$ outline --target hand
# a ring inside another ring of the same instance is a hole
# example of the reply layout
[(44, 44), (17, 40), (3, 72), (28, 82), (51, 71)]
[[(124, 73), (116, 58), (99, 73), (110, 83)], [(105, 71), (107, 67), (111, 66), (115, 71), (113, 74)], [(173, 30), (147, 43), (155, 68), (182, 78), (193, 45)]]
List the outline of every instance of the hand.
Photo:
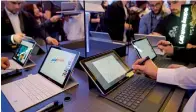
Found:
[(15, 43), (18, 44), (20, 44), (22, 41), (23, 38), (24, 40), (25, 34), (21, 33), (16, 33), (18, 34), (14, 34), (13, 38)]
[(126, 30), (132, 30), (133, 29), (131, 24), (125, 23), (124, 26)]
[(173, 69), (174, 69), (182, 67), (185, 67), (183, 65), (173, 64), (172, 64), (167, 67)]
[(58, 15), (56, 15), (50, 18), (51, 23), (52, 22), (56, 22), (62, 18)]
[(186, 48), (190, 49), (191, 48), (196, 48), (196, 45), (193, 45), (188, 43), (186, 47)]
[(136, 13), (139, 9), (139, 8), (135, 6), (128, 9), (131, 11), (135, 11)]
[(162, 40), (160, 41), (159, 41), (157, 45), (159, 49), (165, 53), (167, 55), (173, 55), (174, 51), (174, 49), (172, 45), (168, 45), (171, 44), (169, 41)]
[(1, 60), (1, 68), (5, 70), (5, 69), (9, 68), (10, 65), (9, 60), (7, 57), (2, 57)]
[(48, 44), (54, 45), (58, 45), (59, 44), (57, 40), (51, 37), (47, 37), (47, 39), (46, 39)]
[(139, 63), (145, 59), (139, 59), (133, 64), (132, 68), (137, 71), (138, 70), (149, 76), (150, 78), (155, 79), (157, 78), (157, 74), (158, 68), (153, 62), (154, 61), (150, 60), (146, 61), (144, 65), (138, 65), (138, 63)]

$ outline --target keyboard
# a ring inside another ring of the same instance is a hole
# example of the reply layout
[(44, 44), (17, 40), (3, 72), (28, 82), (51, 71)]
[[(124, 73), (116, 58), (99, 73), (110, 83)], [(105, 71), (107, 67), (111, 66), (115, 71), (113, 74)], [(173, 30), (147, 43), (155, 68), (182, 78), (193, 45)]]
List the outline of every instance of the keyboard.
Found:
[(114, 101), (120, 104), (121, 105), (126, 107), (134, 111), (136, 110), (139, 105), (145, 98), (151, 90), (155, 87), (156, 83), (154, 80), (150, 79), (149, 80), (145, 78), (137, 77), (139, 78), (134, 81), (129, 83), (125, 88), (118, 92), (116, 96), (114, 97)]
[(54, 95), (56, 93), (50, 89), (38, 80), (34, 80), (33, 78), (26, 77), (28, 78), (25, 78), (15, 81), (15, 83), (29, 98), (35, 103), (37, 103), (46, 99)]
[(163, 68), (167, 68), (171, 63), (172, 65), (172, 60), (166, 60), (165, 58), (165, 60), (162, 58), (161, 57), (157, 57), (154, 61), (154, 62), (157, 66)]

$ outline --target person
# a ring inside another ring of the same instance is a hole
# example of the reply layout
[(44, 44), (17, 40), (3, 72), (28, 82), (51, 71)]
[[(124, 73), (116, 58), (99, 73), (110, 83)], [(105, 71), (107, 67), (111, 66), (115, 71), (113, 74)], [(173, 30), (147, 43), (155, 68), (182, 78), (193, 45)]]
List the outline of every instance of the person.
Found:
[(101, 4), (102, 8), (106, 11), (108, 7), (108, 1), (104, 0), (101, 2)]
[(5, 69), (9, 68), (10, 65), (9, 60), (7, 57), (1, 57), (1, 69), (5, 70)]
[[(76, 15), (72, 16), (66, 16), (64, 20), (63, 29), (64, 31), (67, 35), (67, 40), (71, 41), (72, 40), (77, 40), (84, 39), (85, 35), (84, 34), (84, 14), (82, 11), (81, 14)], [(76, 4), (76, 7), (79, 7), (79, 1), (75, 1), (74, 3)]]
[(2, 22), (1, 20), (2, 28), (1, 33), (2, 39), (1, 37), (2, 43), (2, 51), (4, 52), (14, 50), (12, 49), (17, 47), (11, 47), (14, 45), (20, 44), (23, 38), (25, 38), (25, 35), (32, 37), (40, 37), (46, 40), (48, 44), (58, 45), (58, 41), (47, 35), (46, 36), (44, 30), (42, 30), (30, 14), (22, 10), (21, 10), (23, 2), (19, 1), (5, 1), (5, 8), (2, 10), (1, 17)]
[[(175, 41), (177, 40), (175, 40), (178, 35), (179, 24), (181, 20), (180, 21), (181, 5), (182, 5), (186, 3), (186, 1), (169, 1), (168, 4), (169, 2), (169, 7), (171, 11), (171, 14), (170, 14), (162, 20), (159, 23), (155, 29), (152, 33), (152, 35), (156, 35), (161, 36), (161, 35), (166, 36), (166, 40), (171, 42), (172, 44), (176, 46), (176, 42)], [(189, 42), (190, 46), (194, 45), (195, 43), (196, 45), (196, 42), (191, 40)], [(191, 31), (193, 31), (195, 26), (194, 24), (191, 28)], [(190, 34), (192, 34), (191, 32)]]
[(169, 41), (162, 40), (157, 43), (159, 44), (157, 44), (159, 49), (163, 51), (166, 55), (171, 56), (171, 58), (173, 58), (175, 60), (180, 60), (180, 61), (196, 63), (196, 57), (195, 59), (196, 55), (196, 48), (187, 48), (177, 47), (173, 47), (173, 45), (168, 45), (171, 44)]
[(164, 2), (162, 0), (159, 0), (155, 1), (148, 1), (149, 7), (151, 8), (151, 12), (143, 16), (140, 21), (139, 28), (139, 33), (142, 34), (149, 34), (153, 32), (160, 20), (167, 16), (168, 15), (170, 15), (165, 11), (163, 10)]
[(140, 18), (149, 13), (150, 11), (147, 5), (147, 1), (136, 1), (136, 6), (131, 7), (130, 10), (134, 11), (139, 13), (139, 16)]
[[(159, 68), (154, 64), (152, 60), (149, 60), (144, 63), (144, 65), (139, 65), (137, 64), (144, 60), (145, 59), (139, 59), (133, 64), (132, 68), (134, 69), (134, 72), (139, 71), (143, 73), (153, 79), (160, 83), (165, 83), (167, 84), (180, 86), (181, 88), (188, 89), (196, 90), (196, 74), (195, 76), (196, 71), (196, 67), (194, 68), (187, 68), (181, 65), (171, 65), (167, 68)], [(185, 112), (195, 112), (196, 110), (196, 91), (191, 97), (185, 106), (183, 110)]]
[(29, 4), (24, 5), (23, 10), (24, 10), (31, 14), (32, 16), (33, 14), (33, 16), (36, 20), (38, 24), (39, 24), (41, 28), (45, 28), (46, 30), (51, 27), (52, 27), (53, 23), (55, 23), (61, 19), (60, 15), (56, 15), (51, 17), (52, 18), (46, 19), (44, 19), (43, 16), (42, 11), (41, 13), (36, 4), (32, 4), (28, 3)]
[[(99, 13), (91, 12), (90, 15), (90, 31), (96, 31), (105, 32), (106, 31), (104, 25), (104, 17), (105, 13), (106, 12)], [(101, 5), (104, 10), (105, 11), (107, 11), (106, 10), (108, 6), (108, 2), (107, 1), (103, 1), (102, 0)]]
[(129, 14), (128, 10), (129, 11), (127, 7), (126, 6), (126, 5), (128, 1), (122, 0), (120, 1), (116, 1), (114, 2), (110, 5), (108, 7), (105, 13), (104, 22), (107, 28), (107, 30), (109, 34), (112, 39), (113, 40), (122, 41), (126, 42), (129, 38), (127, 38), (126, 33), (127, 30), (132, 30), (132, 25), (127, 23), (126, 21), (128, 18)]
[(100, 31), (102, 30), (97, 28), (99, 28), (100, 21), (100, 17), (99, 13), (90, 13), (90, 31)]
[(102, 8), (103, 6), (104, 12), (100, 14), (100, 28), (102, 32), (107, 32), (107, 29), (104, 22), (105, 14), (106, 9), (107, 11), (108, 5), (108, 1), (103, 0), (101, 3)]
[[(47, 20), (51, 18), (56, 15), (56, 12), (61, 11), (61, 2), (64, 2), (62, 1), (53, 1), (47, 0), (49, 1), (45, 1), (39, 2), (37, 4), (38, 8), (42, 10), (43, 14), (43, 17)], [(48, 28), (47, 31), (49, 34), (50, 35), (56, 38), (59, 38), (60, 35), (61, 37), (60, 41), (66, 41), (67, 39), (66, 35), (63, 29), (63, 23), (64, 23), (63, 19), (61, 20), (60, 20), (56, 22), (51, 26), (53, 27)]]

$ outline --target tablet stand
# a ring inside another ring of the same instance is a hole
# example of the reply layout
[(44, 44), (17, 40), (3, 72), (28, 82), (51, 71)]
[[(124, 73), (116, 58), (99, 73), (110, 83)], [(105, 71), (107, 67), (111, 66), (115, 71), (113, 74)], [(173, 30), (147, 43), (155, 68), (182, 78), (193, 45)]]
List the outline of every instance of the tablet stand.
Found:
[(71, 75), (67, 83), (64, 87), (65, 90), (67, 90), (75, 86), (79, 85), (79, 84)]
[(45, 54), (45, 52), (41, 47), (39, 44), (36, 44), (32, 52), (33, 55), (38, 55)]
[(27, 62), (26, 63), (23, 67), (25, 70), (25, 68), (29, 68), (35, 66), (36, 65), (32, 60), (28, 58)]
[(97, 89), (96, 85), (94, 83), (90, 78), (88, 75), (88, 78), (89, 90), (93, 89)]

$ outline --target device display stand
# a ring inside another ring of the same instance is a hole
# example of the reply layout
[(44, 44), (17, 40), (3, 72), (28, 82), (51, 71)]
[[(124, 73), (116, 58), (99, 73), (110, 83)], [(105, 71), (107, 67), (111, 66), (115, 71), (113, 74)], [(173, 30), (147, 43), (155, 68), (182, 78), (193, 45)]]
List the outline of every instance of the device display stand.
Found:
[(64, 87), (65, 90), (67, 90), (75, 86), (79, 85), (79, 84), (71, 75), (67, 83)]
[(32, 52), (33, 55), (38, 55), (45, 54), (45, 52), (41, 47), (40, 45), (36, 44)]
[(28, 58), (27, 62), (26, 63), (23, 67), (24, 69), (32, 67), (36, 65), (32, 60)]
[(90, 78), (89, 76), (88, 78), (89, 90), (93, 89), (97, 89), (96, 85), (94, 83)]

